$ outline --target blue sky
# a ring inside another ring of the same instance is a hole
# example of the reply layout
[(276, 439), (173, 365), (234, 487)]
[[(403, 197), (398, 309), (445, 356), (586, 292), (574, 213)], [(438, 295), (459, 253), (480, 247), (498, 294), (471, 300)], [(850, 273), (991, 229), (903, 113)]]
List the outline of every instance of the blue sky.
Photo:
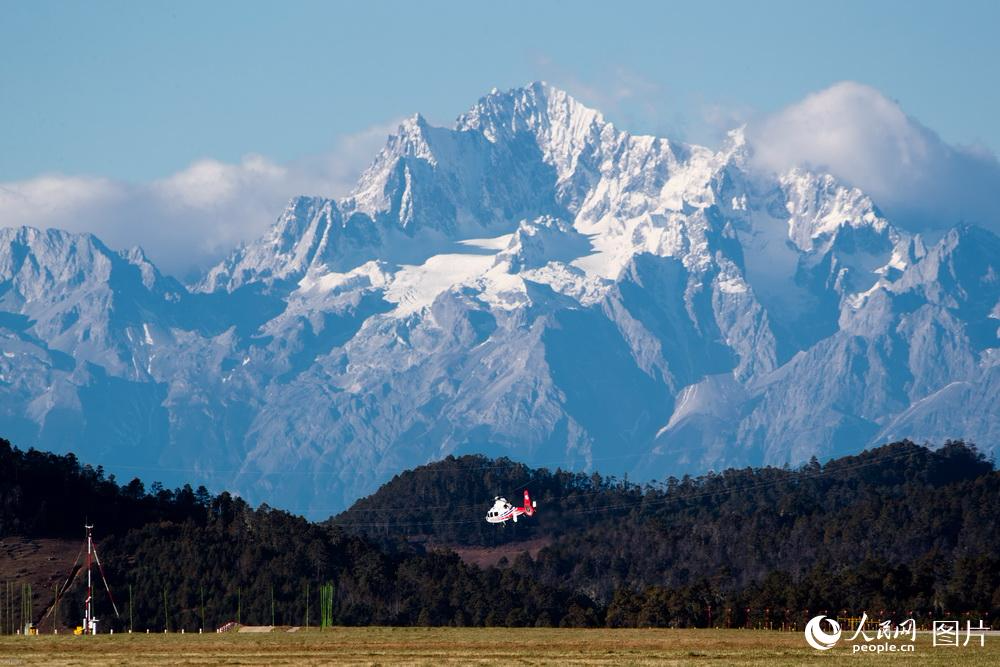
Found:
[(872, 84), (950, 142), (1000, 147), (999, 3), (840, 2), (652, 3), (522, 2), (451, 3), (43, 2), (3, 3), (0, 17), (0, 181), (24, 179), (46, 172), (99, 175), (139, 181), (167, 175), (204, 156), (232, 162), (251, 152), (281, 161), (330, 149), (339, 137), (418, 111), (438, 122), (448, 122), (493, 86), (505, 88), (542, 78), (570, 91), (627, 129), (664, 133), (710, 144), (722, 124), (780, 108), (842, 79)]
[(0, 2), (0, 226), (32, 225), (95, 233), (114, 248), (141, 245), (166, 271), (190, 277), (268, 227), (289, 197), (301, 194), (342, 196), (401, 119), (420, 111), (434, 124), (447, 125), (493, 87), (504, 89), (543, 79), (569, 92), (626, 130), (717, 146), (726, 131), (747, 122), (752, 141), (774, 172), (798, 165), (825, 170), (873, 195), (878, 203), (922, 229), (968, 219), (1000, 228), (1000, 165), (994, 156), (1000, 147), (999, 2), (643, 2), (208, 2)]

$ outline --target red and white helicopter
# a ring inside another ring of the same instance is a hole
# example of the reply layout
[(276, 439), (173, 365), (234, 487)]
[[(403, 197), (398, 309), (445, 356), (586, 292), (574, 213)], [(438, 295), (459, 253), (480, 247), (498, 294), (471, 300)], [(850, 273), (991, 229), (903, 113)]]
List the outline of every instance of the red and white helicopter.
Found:
[(497, 524), (504, 523), (511, 519), (516, 523), (519, 515), (532, 516), (535, 512), (536, 503), (530, 499), (528, 490), (524, 490), (524, 505), (521, 507), (512, 506), (504, 497), (495, 497), (494, 504), (485, 517), (487, 522)]

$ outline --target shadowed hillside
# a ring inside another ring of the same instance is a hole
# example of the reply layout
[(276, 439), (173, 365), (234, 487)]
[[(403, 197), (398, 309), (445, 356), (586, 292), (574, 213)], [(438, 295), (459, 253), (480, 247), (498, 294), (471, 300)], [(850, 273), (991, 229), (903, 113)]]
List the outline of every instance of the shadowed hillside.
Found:
[[(641, 486), (612, 478), (544, 470), (530, 470), (513, 462), (473, 456), (451, 458), (402, 474), (331, 521), (372, 537), (407, 535), (411, 540), (491, 547), (504, 544), (546, 538), (552, 542), (530, 562), (519, 560), (513, 569), (545, 581), (581, 591), (606, 604), (619, 589), (640, 590), (653, 585), (672, 589), (704, 584), (716, 591), (733, 591), (780, 581), (783, 596), (793, 581), (819, 580), (847, 572), (892, 573), (893, 584), (884, 586), (900, 603), (953, 606), (975, 599), (980, 608), (1000, 603), (1000, 524), (1000, 475), (975, 447), (953, 441), (936, 450), (903, 441), (823, 464), (814, 461), (799, 469), (773, 468), (733, 470)], [(538, 515), (515, 526), (486, 525), (481, 516), (495, 493), (518, 499), (525, 486), (539, 502)], [(846, 588), (884, 588), (871, 581)], [(967, 578), (978, 570), (974, 584)]]

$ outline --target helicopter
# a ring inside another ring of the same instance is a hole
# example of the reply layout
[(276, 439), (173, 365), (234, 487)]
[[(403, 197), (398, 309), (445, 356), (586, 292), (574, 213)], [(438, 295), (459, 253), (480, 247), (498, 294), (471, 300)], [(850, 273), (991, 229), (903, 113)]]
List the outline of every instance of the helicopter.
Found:
[(488, 512), (485, 518), (488, 523), (500, 524), (505, 523), (509, 520), (513, 520), (516, 524), (519, 515), (532, 516), (535, 514), (536, 502), (531, 500), (527, 488), (524, 492), (524, 505), (521, 507), (512, 506), (505, 498), (499, 496), (495, 497), (493, 505)]

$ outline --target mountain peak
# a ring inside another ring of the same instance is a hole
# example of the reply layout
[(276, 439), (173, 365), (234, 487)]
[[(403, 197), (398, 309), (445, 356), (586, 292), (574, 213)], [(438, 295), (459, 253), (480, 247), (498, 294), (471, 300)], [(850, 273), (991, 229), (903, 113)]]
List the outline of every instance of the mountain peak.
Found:
[(566, 92), (543, 82), (535, 82), (523, 87), (501, 92), (493, 92), (482, 98), (467, 112), (456, 120), (456, 129), (461, 132), (478, 132), (491, 143), (523, 147), (526, 138), (537, 146), (544, 161), (555, 168), (559, 181), (564, 182), (574, 177), (582, 155), (600, 150), (602, 144), (615, 144), (622, 134), (597, 111), (584, 105)]
[(594, 126), (603, 126), (607, 124), (601, 113), (581, 103), (565, 91), (541, 81), (536, 81), (525, 86), (502, 92), (494, 89), (457, 120), (456, 128), (460, 130), (479, 130), (492, 142), (526, 131), (538, 134), (559, 127), (585, 134)]
[(425, 117), (419, 113), (415, 113), (402, 121), (398, 127), (396, 132), (393, 136), (402, 139), (418, 140), (422, 141), (429, 130), (430, 126)]
[(321, 197), (299, 196), (291, 199), (268, 233), (252, 243), (238, 248), (232, 255), (210, 270), (203, 281), (196, 288), (201, 291), (213, 292), (219, 289), (233, 290), (249, 282), (294, 279), (301, 277), (325, 244), (331, 224), (339, 223), (340, 213), (335, 201)]
[[(139, 251), (111, 252), (93, 237), (27, 229), (0, 230), (0, 425), (34, 445), (77, 449), (90, 456), (106, 443), (110, 455), (207, 471), (201, 480), (259, 499), (313, 509), (350, 502), (399, 469), (455, 451), (491, 446), (580, 467), (597, 460), (623, 460), (616, 471), (655, 476), (755, 462), (790, 463), (875, 442), (887, 424), (954, 425), (954, 434), (993, 443), (1000, 424), (994, 401), (1000, 369), (996, 314), (1000, 313), (1000, 237), (963, 226), (926, 248), (921, 240), (897, 231), (865, 192), (806, 168), (776, 173), (757, 168), (742, 128), (719, 151), (621, 131), (564, 91), (541, 81), (485, 95), (451, 128), (435, 127), (418, 113), (402, 121), (346, 200), (296, 196), (264, 236), (235, 250), (191, 294), (162, 280)], [(955, 386), (970, 405), (968, 421), (954, 420)], [(926, 426), (905, 434), (923, 437)]]
[(86, 232), (73, 232), (57, 228), (50, 228), (42, 229), (30, 226), (21, 226), (17, 227), (0, 227), (0, 238), (3, 242), (29, 244), (28, 245), (40, 243), (59, 244), (63, 243), (82, 242), (104, 246), (94, 235)]
[(11, 278), (20, 273), (29, 283), (36, 280), (42, 281), (32, 286), (32, 290), (39, 287), (43, 282), (59, 280), (65, 276), (94, 271), (109, 273), (111, 264), (118, 255), (109, 249), (96, 237), (88, 233), (78, 233), (54, 228), (44, 229), (23, 226), (8, 228), (0, 228), (0, 281)]

